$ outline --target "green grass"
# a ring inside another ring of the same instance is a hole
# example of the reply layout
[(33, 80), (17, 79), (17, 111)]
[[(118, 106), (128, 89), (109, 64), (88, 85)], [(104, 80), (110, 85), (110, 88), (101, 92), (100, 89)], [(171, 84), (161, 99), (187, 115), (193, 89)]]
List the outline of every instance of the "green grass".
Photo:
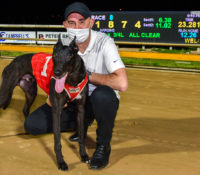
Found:
[[(122, 58), (123, 61), (125, 65), (130, 66), (143, 66), (160, 67), (178, 68), (193, 69), (200, 69), (200, 62), (190, 61), (183, 61), (169, 60), (155, 59), (151, 59), (133, 58)], [(14, 57), (22, 55), (28, 52), (18, 52), (4, 51), (0, 51), (0, 56), (5, 56)]]
[[(25, 54), (25, 52), (21, 52), (7, 51), (0, 51), (0, 56), (5, 56), (14, 57), (19, 56)], [(27, 53), (27, 52), (26, 51), (26, 53)]]
[[(187, 48), (183, 47), (185, 48), (181, 47), (180, 48), (176, 47), (177, 48), (172, 47), (172, 49), (166, 48), (167, 47), (163, 48), (165, 47), (161, 48), (163, 47), (156, 48), (154, 47), (149, 50), (160, 53), (171, 53), (180, 54), (191, 53), (191, 51), (197, 51), (197, 48), (195, 47), (185, 47)], [(141, 49), (138, 50), (140, 51), (146, 51), (149, 49), (145, 49), (141, 48)]]
[(192, 61), (182, 61), (170, 60), (154, 59), (149, 59), (133, 58), (122, 58), (123, 61), (125, 65), (132, 66), (144, 66), (161, 67), (177, 68), (192, 69), (200, 69), (200, 62)]
[(160, 48), (153, 48), (150, 50), (160, 53), (172, 53), (181, 54), (190, 53), (192, 50), (192, 48), (187, 48), (175, 49), (173, 48), (172, 50), (168, 49)]

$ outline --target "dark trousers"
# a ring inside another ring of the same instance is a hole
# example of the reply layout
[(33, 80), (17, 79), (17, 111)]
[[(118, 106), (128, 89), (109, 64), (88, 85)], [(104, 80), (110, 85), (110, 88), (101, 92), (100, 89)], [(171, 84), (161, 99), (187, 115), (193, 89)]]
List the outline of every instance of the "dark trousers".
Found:
[[(98, 86), (93, 92), (87, 99), (86, 104), (86, 120), (89, 125), (95, 118), (98, 126), (96, 131), (97, 133), (97, 140), (98, 144), (106, 145), (110, 143), (112, 136), (112, 132), (114, 127), (114, 123), (118, 108), (119, 104), (119, 100), (118, 100), (114, 91), (110, 87), (106, 86)], [(52, 122), (51, 107), (46, 104), (44, 104), (33, 112), (28, 116), (26, 117), (24, 126), (26, 131), (30, 134), (35, 135), (49, 133), (53, 132), (52, 126)], [(73, 103), (69, 103), (67, 107), (63, 109), (61, 116), (61, 131), (74, 130), (76, 129), (76, 124), (75, 107)]]

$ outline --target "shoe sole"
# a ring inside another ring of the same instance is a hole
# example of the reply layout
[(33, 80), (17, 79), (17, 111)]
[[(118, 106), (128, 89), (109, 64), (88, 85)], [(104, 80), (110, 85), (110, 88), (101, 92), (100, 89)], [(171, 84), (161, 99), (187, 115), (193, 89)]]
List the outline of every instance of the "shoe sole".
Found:
[(108, 165), (109, 162), (106, 163), (106, 164), (100, 167), (96, 166), (90, 166), (90, 169), (93, 170), (100, 170), (104, 168)]

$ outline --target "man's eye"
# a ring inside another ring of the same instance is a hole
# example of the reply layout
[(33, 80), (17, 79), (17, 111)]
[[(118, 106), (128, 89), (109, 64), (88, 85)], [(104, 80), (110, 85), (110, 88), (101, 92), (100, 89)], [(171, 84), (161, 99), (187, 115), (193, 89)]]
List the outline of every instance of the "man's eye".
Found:
[(70, 26), (72, 26), (76, 24), (72, 21), (69, 21), (68, 24)]

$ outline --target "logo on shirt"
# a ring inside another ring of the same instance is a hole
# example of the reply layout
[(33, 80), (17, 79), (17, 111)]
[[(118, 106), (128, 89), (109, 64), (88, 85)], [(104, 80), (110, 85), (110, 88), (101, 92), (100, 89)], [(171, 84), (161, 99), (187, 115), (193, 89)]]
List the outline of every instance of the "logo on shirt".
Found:
[(117, 63), (115, 62), (119, 61), (119, 58), (118, 60), (114, 60), (113, 63)]

